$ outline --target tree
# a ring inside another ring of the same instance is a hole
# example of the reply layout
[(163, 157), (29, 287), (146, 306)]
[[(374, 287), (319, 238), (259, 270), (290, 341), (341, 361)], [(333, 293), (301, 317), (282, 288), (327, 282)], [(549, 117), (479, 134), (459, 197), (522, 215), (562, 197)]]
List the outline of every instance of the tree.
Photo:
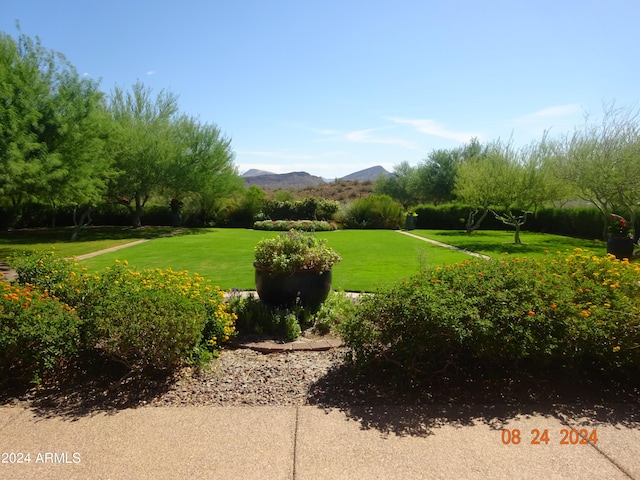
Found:
[(423, 162), (416, 167), (416, 171), (409, 186), (410, 191), (414, 197), (420, 201), (428, 201), (436, 204), (450, 202), (455, 199), (454, 187), (458, 166), (468, 160), (476, 157), (481, 153), (482, 147), (477, 139), (473, 138), (469, 143), (457, 148), (433, 150)]
[(161, 92), (153, 98), (150, 90), (137, 81), (128, 93), (118, 87), (113, 90), (108, 107), (114, 124), (114, 134), (110, 144), (118, 175), (110, 186), (111, 196), (130, 210), (134, 227), (141, 227), (141, 217), (145, 206), (151, 195), (169, 187), (175, 170), (170, 164), (179, 157), (180, 152), (175, 140), (176, 132), (172, 131), (173, 123), (178, 112), (177, 97), (169, 93)]
[(231, 141), (221, 133), (217, 126), (210, 124), (204, 124), (189, 116), (183, 116), (177, 121), (175, 131), (178, 154), (174, 162), (170, 162), (170, 192), (175, 196), (191, 197), (196, 205), (196, 209), (203, 219), (216, 216), (221, 205), (220, 200), (234, 195), (243, 188), (244, 183), (233, 162), (235, 156), (231, 148)]
[(393, 175), (387, 176), (382, 176), (377, 179), (374, 185), (374, 191), (379, 195), (386, 195), (401, 203), (405, 209), (416, 200), (411, 190), (411, 185), (414, 181), (415, 172), (415, 168), (410, 166), (408, 162), (402, 162), (394, 167)]
[(600, 210), (603, 217), (603, 236), (606, 236), (606, 231), (612, 213), (622, 213), (629, 216), (631, 223), (636, 223), (635, 207), (640, 206), (640, 127), (638, 110), (627, 108), (618, 108), (613, 105), (604, 106), (603, 116), (600, 122), (593, 122), (587, 117), (584, 125), (561, 139), (555, 162), (555, 174), (574, 186), (578, 197), (591, 203)]
[(108, 129), (103, 114), (103, 97), (96, 82), (80, 77), (74, 67), (59, 53), (44, 48), (38, 39), (34, 40), (21, 34), (15, 42), (10, 36), (2, 34), (0, 38), (0, 98), (4, 99), (0, 104), (0, 195), (8, 198), (17, 210), (26, 199), (50, 204), (53, 214), (51, 223), (55, 223), (55, 211), (61, 206), (83, 207), (87, 209), (101, 197), (106, 187), (106, 180), (110, 174), (110, 159), (105, 155), (104, 142)]
[[(467, 219), (467, 232), (470, 233), (476, 229), (492, 207), (501, 207), (504, 211), (503, 215), (493, 212), (498, 219), (515, 228), (514, 243), (520, 244), (520, 230), (532, 208), (536, 207), (548, 200), (552, 190), (545, 185), (547, 177), (544, 159), (544, 150), (536, 143), (517, 151), (511, 144), (498, 140), (488, 144), (480, 156), (466, 162), (459, 167), (456, 182), (456, 194), (465, 201), (478, 208)], [(516, 209), (523, 211), (523, 215), (517, 215), (512, 212)], [(482, 213), (480, 219), (474, 218), (480, 209)]]

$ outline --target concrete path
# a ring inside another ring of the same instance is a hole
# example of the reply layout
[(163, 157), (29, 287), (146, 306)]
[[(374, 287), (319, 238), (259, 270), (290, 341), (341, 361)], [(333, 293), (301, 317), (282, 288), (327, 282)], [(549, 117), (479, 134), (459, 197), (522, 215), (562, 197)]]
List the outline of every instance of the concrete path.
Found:
[(396, 232), (427, 242), (438, 246), (452, 250), (461, 252), (469, 255), (488, 260), (491, 258), (486, 255), (480, 254), (475, 252), (460, 248), (450, 245), (434, 240), (430, 239), (402, 230), (396, 230)]
[(153, 239), (149, 238), (147, 239), (142, 239), (108, 248), (86, 254), (73, 257), (75, 260), (79, 261), (94, 257), (102, 254), (112, 252), (129, 247), (150, 241)]
[[(588, 409), (572, 406), (558, 407), (549, 413), (536, 413), (537, 408), (523, 406), (523, 414), (510, 414), (499, 406), (416, 406), (321, 408), (311, 406), (299, 407), (144, 407), (75, 418), (43, 415), (19, 406), (0, 407), (0, 478), (7, 480), (50, 479), (291, 479), (295, 480), (336, 479), (585, 479), (640, 479), (640, 420), (637, 409), (622, 405), (609, 406), (606, 411), (622, 414), (617, 421), (613, 416), (600, 421), (591, 414), (574, 413), (568, 417), (563, 411), (582, 412)], [(597, 433), (597, 444), (576, 445), (577, 433), (570, 433), (575, 428)], [(536, 431), (548, 433), (548, 442), (533, 443)]]

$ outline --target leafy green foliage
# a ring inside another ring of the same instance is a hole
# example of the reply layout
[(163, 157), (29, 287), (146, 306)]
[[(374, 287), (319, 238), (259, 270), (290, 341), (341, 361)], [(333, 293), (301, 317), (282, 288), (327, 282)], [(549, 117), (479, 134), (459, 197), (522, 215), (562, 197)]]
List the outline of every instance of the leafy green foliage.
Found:
[(254, 223), (253, 228), (257, 230), (278, 231), (300, 230), (309, 232), (322, 231), (329, 231), (336, 230), (337, 228), (336, 224), (318, 220), (301, 220), (297, 221), (291, 220), (266, 220), (264, 221), (258, 221)]
[(517, 257), (491, 261), (473, 260), (428, 271), (362, 300), (356, 316), (341, 323), (339, 328), (345, 342), (351, 348), (356, 361), (363, 364), (381, 358), (396, 362), (410, 375), (433, 372), (466, 357), (498, 364), (507, 364), (525, 359), (559, 367), (577, 367), (585, 363), (596, 363), (600, 368), (612, 370), (638, 367), (640, 363), (640, 267), (611, 257), (599, 257), (586, 254), (578, 249), (574, 254), (533, 260)]
[(315, 313), (311, 313), (298, 303), (289, 308), (270, 307), (252, 294), (245, 296), (237, 295), (233, 290), (229, 302), (230, 308), (238, 318), (236, 324), (239, 334), (273, 335), (282, 337), (291, 341), (299, 337), (303, 328), (313, 327), (319, 334), (326, 334), (331, 331), (345, 319), (355, 313), (356, 306), (352, 299), (340, 292), (332, 292)]
[(404, 224), (405, 215), (402, 205), (394, 200), (389, 195), (372, 195), (357, 200), (346, 207), (344, 215), (344, 224), (346, 228), (370, 228), (397, 229)]
[(269, 270), (273, 273), (291, 273), (297, 271), (314, 271), (321, 272), (331, 270), (334, 264), (341, 260), (341, 256), (327, 245), (326, 239), (320, 239), (312, 233), (292, 230), (276, 237), (261, 240), (255, 248), (255, 266)]
[(2, 369), (0, 373), (0, 380), (11, 378), (38, 383), (49, 374), (61, 369), (79, 350), (81, 321), (74, 309), (59, 301), (49, 293), (42, 293), (31, 286), (12, 285), (0, 281), (0, 365)]
[(173, 369), (185, 363), (203, 364), (235, 331), (235, 316), (227, 310), (223, 292), (199, 275), (160, 269), (136, 271), (127, 268), (127, 263), (116, 261), (114, 265), (106, 268), (102, 275), (92, 274), (78, 264), (59, 258), (53, 253), (28, 255), (15, 260), (19, 283), (27, 282), (71, 305), (83, 321), (80, 331), (81, 347), (89, 350), (98, 349), (133, 370), (154, 369)]

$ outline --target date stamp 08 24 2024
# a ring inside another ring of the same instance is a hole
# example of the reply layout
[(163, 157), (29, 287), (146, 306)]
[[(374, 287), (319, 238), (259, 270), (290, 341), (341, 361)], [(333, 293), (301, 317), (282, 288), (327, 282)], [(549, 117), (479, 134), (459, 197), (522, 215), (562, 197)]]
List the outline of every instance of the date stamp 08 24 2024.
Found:
[[(530, 445), (546, 445), (557, 442), (561, 445), (587, 445), (591, 444), (596, 445), (598, 440), (596, 428), (592, 430), (584, 429), (561, 429), (558, 436), (552, 439), (548, 429), (541, 430), (537, 429), (531, 429)], [(501, 431), (501, 440), (504, 445), (518, 445), (522, 443), (524, 439), (521, 430), (517, 429), (505, 429)]]

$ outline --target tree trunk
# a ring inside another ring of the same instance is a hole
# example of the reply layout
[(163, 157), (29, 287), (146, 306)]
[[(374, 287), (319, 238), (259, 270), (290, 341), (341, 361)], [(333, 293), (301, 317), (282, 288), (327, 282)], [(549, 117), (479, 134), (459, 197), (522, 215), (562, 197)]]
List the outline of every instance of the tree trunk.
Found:
[(470, 211), (469, 215), (467, 219), (465, 227), (466, 227), (466, 232), (469, 236), (472, 232), (479, 228), (482, 222), (486, 216), (488, 212), (488, 208), (484, 208), (481, 215), (479, 219), (475, 220), (476, 215), (478, 212), (478, 210)]
[(74, 224), (74, 230), (71, 237), (71, 241), (76, 241), (77, 237), (81, 230), (92, 222), (92, 217), (91, 219), (90, 212), (91, 208), (89, 205), (84, 212), (83, 210), (79, 220), (77, 218), (77, 208), (74, 208), (73, 214)]

